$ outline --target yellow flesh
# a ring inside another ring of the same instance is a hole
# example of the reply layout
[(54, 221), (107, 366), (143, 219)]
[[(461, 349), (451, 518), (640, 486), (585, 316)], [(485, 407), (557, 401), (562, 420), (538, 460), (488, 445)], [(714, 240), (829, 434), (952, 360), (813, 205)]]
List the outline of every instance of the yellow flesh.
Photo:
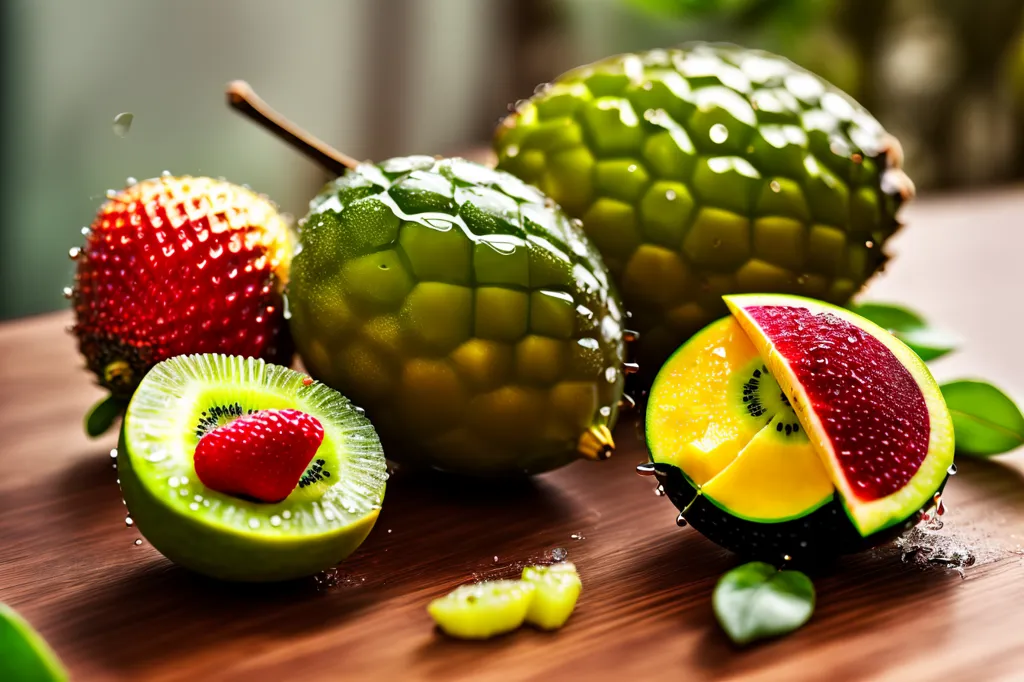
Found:
[(662, 368), (652, 388), (647, 418), (647, 429), (653, 460), (677, 466), (714, 503), (737, 516), (763, 522), (779, 522), (805, 514), (831, 499), (834, 489), (825, 469), (803, 432), (784, 438), (776, 431), (776, 420), (768, 421), (776, 411), (792, 419), (790, 410), (772, 404), (766, 414), (756, 419), (747, 412), (738, 397), (751, 368), (758, 366), (760, 355), (736, 320), (730, 316), (710, 325), (684, 345)]

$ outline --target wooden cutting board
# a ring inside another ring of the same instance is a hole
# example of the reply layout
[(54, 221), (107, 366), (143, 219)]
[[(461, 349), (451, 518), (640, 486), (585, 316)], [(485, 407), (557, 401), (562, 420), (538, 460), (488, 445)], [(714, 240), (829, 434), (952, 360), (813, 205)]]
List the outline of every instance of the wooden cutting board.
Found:
[[(921, 541), (933, 549), (908, 554), (893, 546), (848, 558), (814, 577), (819, 603), (811, 623), (790, 637), (742, 650), (733, 647), (715, 625), (709, 600), (716, 579), (738, 561), (691, 530), (675, 528), (675, 509), (632, 469), (646, 457), (633, 420), (617, 428), (618, 453), (606, 464), (580, 463), (511, 488), (398, 474), (392, 479), (378, 525), (365, 545), (330, 577), (277, 586), (238, 586), (206, 580), (171, 565), (127, 527), (110, 455), (114, 437), (87, 441), (80, 418), (97, 396), (64, 330), (70, 316), (54, 314), (0, 326), (0, 599), (20, 610), (58, 650), (76, 680), (625, 680), (698, 680), (725, 677), (754, 680), (939, 679), (1021, 679), (1024, 675), (1024, 454), (989, 461), (958, 461), (960, 472), (947, 486), (947, 526)], [(912, 225), (894, 243), (899, 256), (871, 290), (872, 298), (904, 301), (965, 336), (966, 350), (934, 366), (939, 378), (980, 374), (1010, 388), (1024, 389), (1021, 337), (1024, 191), (1013, 191), (920, 201), (905, 216)], [(550, 555), (562, 549), (580, 568), (585, 587), (577, 611), (563, 631), (549, 635), (527, 630), (484, 643), (453, 642), (435, 633), (423, 608), (429, 600), (474, 577), (515, 575), (522, 563)], [(975, 560), (962, 577), (948, 567), (917, 562), (952, 551), (969, 552)]]

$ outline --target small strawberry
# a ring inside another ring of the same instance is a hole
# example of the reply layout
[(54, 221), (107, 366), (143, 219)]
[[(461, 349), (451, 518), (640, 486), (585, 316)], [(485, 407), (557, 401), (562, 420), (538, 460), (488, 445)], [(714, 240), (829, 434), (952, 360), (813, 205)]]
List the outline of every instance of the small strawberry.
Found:
[(299, 483), (324, 438), (323, 426), (315, 417), (295, 409), (265, 410), (246, 415), (206, 433), (200, 440), (194, 454), (194, 467), (199, 480), (208, 488), (223, 493), (248, 498), (267, 503), (276, 503), (286, 498)]
[(107, 430), (147, 371), (159, 361), (181, 354), (213, 352), (257, 357), (280, 364), (289, 364), (292, 348), (283, 311), (282, 293), (290, 260), (291, 237), (288, 225), (268, 199), (240, 186), (211, 178), (163, 176), (134, 184), (117, 193), (111, 193), (86, 234), (84, 247), (71, 249), (70, 256), (78, 262), (74, 287), (65, 291), (72, 300), (76, 319), (72, 329), (88, 365), (111, 396), (95, 408), (86, 425), (91, 436)]

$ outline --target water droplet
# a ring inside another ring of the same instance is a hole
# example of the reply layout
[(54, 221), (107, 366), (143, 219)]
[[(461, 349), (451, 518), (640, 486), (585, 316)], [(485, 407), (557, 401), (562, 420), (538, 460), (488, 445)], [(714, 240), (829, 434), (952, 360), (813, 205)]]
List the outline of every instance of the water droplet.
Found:
[(69, 299), (73, 298), (73, 289), (70, 287), (64, 287), (62, 291), (64, 298)]
[(570, 536), (571, 539), (576, 540), (584, 540), (585, 536), (581, 533), (577, 532), (578, 533), (572, 533)]
[(656, 465), (652, 462), (649, 462), (640, 464), (636, 468), (636, 473), (642, 476), (650, 476), (656, 474)]
[(772, 180), (769, 185), (772, 192), (777, 193), (781, 192), (782, 186), (777, 180)]
[(665, 491), (663, 486), (659, 484), (655, 489), (654, 491), (656, 495), (660, 497), (665, 495)]
[(605, 417), (609, 417), (611, 413), (611, 408), (608, 406), (604, 406), (600, 408), (599, 412), (601, 416)]
[(69, 258), (73, 260), (77, 259), (81, 253), (81, 249), (78, 247), (72, 247), (69, 251)]
[(283, 519), (287, 520), (292, 518), (292, 512), (289, 510), (284, 510), (281, 515)]
[(248, 520), (248, 524), (249, 528), (254, 529), (258, 529), (260, 526), (260, 521), (256, 518), (253, 517)]
[(506, 148), (505, 153), (508, 158), (514, 158), (518, 155), (519, 151), (518, 145), (510, 145)]
[(559, 562), (563, 561), (567, 558), (568, 554), (568, 550), (562, 547), (557, 548), (553, 549), (551, 554), (554, 561)]
[(865, 247), (869, 249), (873, 248), (875, 246), (874, 245), (873, 241), (869, 240), (865, 242)]
[(135, 524), (133, 520), (130, 516), (126, 516), (125, 520), (125, 524), (127, 527), (131, 527)]
[(200, 507), (199, 503), (193, 502), (189, 504), (189, 509), (192, 511), (198, 511)]
[(116, 459), (118, 454), (116, 448), (110, 450), (109, 455), (112, 459)]
[(171, 177), (172, 173), (168, 170), (163, 170), (161, 173), (161, 177)]
[(113, 120), (113, 131), (118, 137), (122, 138), (126, 137), (130, 130), (134, 117), (133, 113), (129, 112), (123, 112), (116, 115)]
[(784, 555), (783, 556), (783, 561), (787, 563), (792, 561), (792, 557), (790, 555), (786, 554)]
[(635, 164), (630, 164), (626, 169), (628, 173), (633, 173), (637, 171), (639, 167)]
[(948, 475), (952, 476), (957, 474), (957, 467), (955, 463), (953, 463), (948, 467), (947, 472)]
[(608, 383), (614, 383), (618, 377), (618, 371), (615, 367), (610, 367), (605, 369), (605, 378)]
[(728, 128), (724, 125), (720, 123), (712, 125), (709, 131), (709, 136), (712, 142), (718, 144), (722, 144), (728, 139), (729, 135)]
[(141, 546), (143, 542), (142, 539), (137, 539), (134, 541), (134, 545), (137, 546)]
[(126, 187), (130, 187), (137, 184), (138, 180), (134, 177), (130, 176), (128, 176), (125, 181), (125, 185)]
[(681, 511), (677, 516), (675, 521), (676, 521), (677, 526), (682, 527), (687, 527), (688, 523)]
[(113, 189), (107, 189), (105, 193), (105, 196), (109, 199), (111, 199), (117, 196), (117, 191)]

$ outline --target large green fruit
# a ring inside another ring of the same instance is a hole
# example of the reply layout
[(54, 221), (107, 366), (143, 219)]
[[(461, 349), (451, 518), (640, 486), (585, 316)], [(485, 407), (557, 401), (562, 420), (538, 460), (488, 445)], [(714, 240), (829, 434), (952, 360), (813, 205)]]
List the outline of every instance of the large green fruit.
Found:
[(364, 407), (377, 426), (388, 457), (400, 462), (481, 476), (531, 474), (561, 466), (582, 455), (596, 457), (607, 454), (623, 383), (622, 308), (598, 253), (581, 229), (539, 192), (511, 175), (460, 159), (441, 160), (420, 156), (362, 165), (329, 184), (311, 203), (311, 212), (302, 222), (288, 292), (290, 322), (297, 346), (310, 373)]
[(541, 189), (579, 219), (603, 255), (633, 316), (630, 326), (641, 332), (639, 355), (641, 370), (649, 378), (678, 345), (706, 324), (727, 313), (721, 295), (738, 292), (796, 293), (841, 304), (847, 301), (886, 260), (882, 247), (898, 226), (896, 210), (914, 191), (901, 167), (901, 149), (874, 118), (845, 93), (779, 56), (732, 46), (697, 44), (676, 49), (617, 56), (566, 73), (525, 101), (499, 126), (495, 140), (500, 166)]

